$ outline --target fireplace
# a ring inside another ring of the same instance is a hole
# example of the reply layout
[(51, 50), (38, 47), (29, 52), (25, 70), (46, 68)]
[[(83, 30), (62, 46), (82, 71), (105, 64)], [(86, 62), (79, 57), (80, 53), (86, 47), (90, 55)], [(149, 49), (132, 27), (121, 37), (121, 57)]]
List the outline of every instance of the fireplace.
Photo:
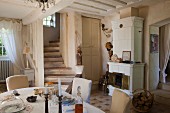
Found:
[(118, 74), (115, 74), (115, 85), (120, 86), (118, 87), (122, 88), (122, 76), (124, 76), (120, 73), (116, 73)]
[(122, 89), (126, 89), (129, 90), (129, 76), (127, 76), (121, 73), (109, 73), (109, 81), (110, 85), (114, 86), (114, 87)]

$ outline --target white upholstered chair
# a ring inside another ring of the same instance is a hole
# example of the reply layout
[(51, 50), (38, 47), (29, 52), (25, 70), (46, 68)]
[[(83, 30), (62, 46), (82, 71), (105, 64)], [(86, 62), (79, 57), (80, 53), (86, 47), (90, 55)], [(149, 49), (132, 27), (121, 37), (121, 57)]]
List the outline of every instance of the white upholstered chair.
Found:
[(72, 90), (72, 94), (73, 96), (77, 96), (77, 87), (80, 86), (81, 88), (81, 95), (84, 101), (88, 103), (90, 103), (90, 99), (91, 89), (92, 82), (93, 81), (82, 78), (74, 78), (73, 81)]
[(25, 75), (13, 75), (15, 76), (11, 76), (7, 78), (6, 79), (7, 89), (8, 91), (16, 89), (29, 87), (28, 77)]
[(112, 96), (112, 103), (110, 113), (129, 113), (130, 111), (130, 103), (131, 99), (129, 95), (128, 95), (124, 92), (120, 90), (116, 89), (115, 89)]

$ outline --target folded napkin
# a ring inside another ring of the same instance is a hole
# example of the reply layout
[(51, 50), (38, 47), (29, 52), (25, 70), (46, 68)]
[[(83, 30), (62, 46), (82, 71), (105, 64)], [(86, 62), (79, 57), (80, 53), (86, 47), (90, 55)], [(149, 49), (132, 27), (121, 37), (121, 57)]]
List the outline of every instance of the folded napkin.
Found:
[(62, 104), (65, 106), (74, 105), (75, 103), (75, 99), (66, 99), (62, 101)]

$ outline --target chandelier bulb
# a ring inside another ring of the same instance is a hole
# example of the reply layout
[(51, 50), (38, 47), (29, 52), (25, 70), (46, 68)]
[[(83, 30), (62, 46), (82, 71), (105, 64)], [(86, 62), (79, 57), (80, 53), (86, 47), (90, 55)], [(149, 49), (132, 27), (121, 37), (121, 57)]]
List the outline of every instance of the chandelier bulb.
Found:
[[(51, 4), (55, 5), (55, 0), (24, 0), (28, 2), (31, 2), (34, 3), (34, 2), (37, 2), (40, 9), (42, 7), (42, 11), (43, 13), (46, 12), (46, 8), (49, 8)], [(43, 7), (42, 7), (43, 6)]]

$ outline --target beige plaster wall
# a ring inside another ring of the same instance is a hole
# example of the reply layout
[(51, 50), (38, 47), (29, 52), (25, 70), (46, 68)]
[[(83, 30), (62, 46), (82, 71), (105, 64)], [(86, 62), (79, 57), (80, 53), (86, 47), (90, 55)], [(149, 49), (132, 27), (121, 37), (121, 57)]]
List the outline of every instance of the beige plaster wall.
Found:
[[(139, 9), (139, 16), (144, 18), (145, 19), (144, 24), (144, 49), (143, 53), (144, 53), (143, 59), (146, 64), (145, 67), (145, 88), (152, 90), (154, 90), (157, 86), (156, 87), (158, 80), (158, 72), (157, 68), (153, 69), (155, 70), (152, 74), (153, 68), (149, 68), (153, 65), (155, 66), (153, 67), (158, 67), (158, 62), (157, 64), (153, 64), (153, 62), (150, 62), (150, 59), (153, 58), (153, 55), (150, 54), (150, 33), (152, 33), (152, 30), (150, 31), (151, 28), (149, 27), (156, 25), (161, 22), (164, 21), (168, 21), (166, 20), (170, 18), (170, 1), (165, 0), (161, 0), (163, 1), (159, 3), (149, 7), (144, 7)], [(154, 59), (158, 59), (157, 57), (159, 56), (155, 55)], [(163, 22), (162, 26), (163, 25), (168, 23)], [(161, 25), (160, 23), (159, 25)]]
[(61, 13), (60, 16), (60, 21), (61, 19), (60, 24), (60, 51), (62, 55), (63, 61), (64, 59), (64, 64), (65, 64), (67, 68), (68, 66), (68, 56), (67, 58), (68, 54), (68, 43), (67, 45), (68, 41), (67, 37), (68, 35), (67, 36), (68, 25), (66, 24), (68, 24), (67, 20), (68, 22), (67, 13)]
[[(112, 36), (113, 36), (111, 32), (111, 36), (112, 37), (107, 38), (105, 34), (104, 34), (102, 30), (101, 31), (101, 48), (102, 62), (102, 74), (105, 74), (107, 70), (107, 62), (109, 61), (109, 57), (108, 52), (105, 47), (106, 42), (112, 42), (113, 40), (112, 41), (113, 37)], [(101, 23), (106, 25), (105, 26), (105, 27), (111, 29), (112, 29), (112, 23), (111, 22), (117, 19), (120, 19), (120, 14), (118, 13), (116, 13), (111, 16), (103, 17), (105, 18), (101, 19)], [(115, 47), (114, 44), (113, 47)]]
[(68, 27), (67, 37), (68, 41), (67, 39), (68, 43), (67, 41), (68, 47), (68, 66), (71, 67), (72, 67), (73, 71), (76, 64), (76, 44), (74, 43), (76, 43), (75, 39), (76, 41), (75, 30), (75, 12), (69, 12), (67, 13), (68, 15), (67, 19), (68, 25), (67, 23)]
[(120, 10), (120, 17), (121, 19), (124, 18), (132, 16), (139, 16), (139, 12), (138, 8), (128, 7), (130, 8), (127, 8)]
[[(159, 81), (159, 52), (157, 53), (150, 53), (150, 56), (149, 65), (150, 63), (149, 68), (149, 76), (150, 74), (149, 78), (149, 82), (150, 80), (149, 84), (149, 88), (150, 90), (154, 90), (157, 89)], [(158, 34), (159, 36), (159, 27), (151, 26), (150, 27), (150, 34)]]

